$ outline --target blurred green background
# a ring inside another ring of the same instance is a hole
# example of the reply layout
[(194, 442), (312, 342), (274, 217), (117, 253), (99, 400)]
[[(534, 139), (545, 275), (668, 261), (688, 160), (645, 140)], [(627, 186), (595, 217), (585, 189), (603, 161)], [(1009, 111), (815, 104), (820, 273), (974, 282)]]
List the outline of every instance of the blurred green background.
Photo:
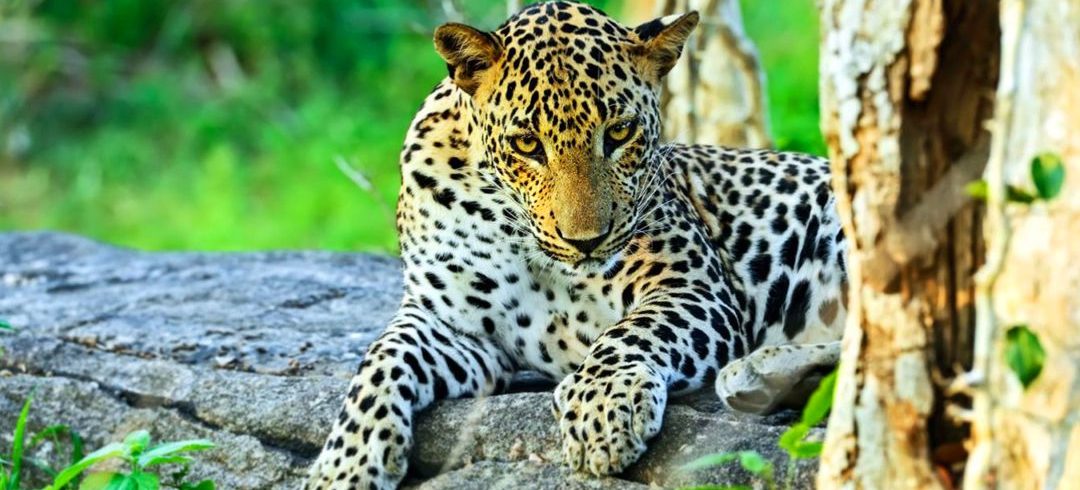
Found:
[[(406, 127), (423, 98), (446, 72), (432, 46), (429, 33), (448, 18), (439, 0), (0, 0), (0, 229), (59, 229), (143, 249), (241, 250), (283, 248), (396, 251), (392, 210), (398, 185), (397, 158)], [(766, 70), (773, 133), (780, 148), (822, 154), (817, 101), (817, 16), (813, 0), (742, 0), (745, 27), (758, 46)], [(506, 16), (505, 1), (459, 1), (465, 19), (480, 28), (495, 28)], [(617, 19), (629, 0), (594, 1)]]

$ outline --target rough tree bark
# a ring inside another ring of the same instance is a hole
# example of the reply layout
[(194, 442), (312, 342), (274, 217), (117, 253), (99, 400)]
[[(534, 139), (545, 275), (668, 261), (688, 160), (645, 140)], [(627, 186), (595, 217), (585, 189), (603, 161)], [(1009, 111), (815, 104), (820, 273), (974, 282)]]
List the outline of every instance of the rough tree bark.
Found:
[[(987, 264), (979, 274), (976, 364), (970, 379), (975, 386), (972, 434), (973, 451), (965, 474), (965, 488), (1049, 489), (1074, 487), (1080, 483), (1080, 335), (1080, 247), (1076, 243), (1080, 227), (1080, 0), (1003, 0), (1001, 12), (1002, 40), (1002, 74), (997, 93), (997, 110), (992, 127), (994, 141), (985, 176), (988, 183)], [(1005, 202), (1005, 185), (1033, 189), (1029, 168), (1033, 155), (1050, 151), (1063, 158), (1066, 172), (1063, 190), (1054, 200), (1027, 205)], [(1045, 368), (1026, 390), (1005, 364), (1003, 350), (1007, 328), (1024, 323), (1039, 336), (1046, 352)]]
[(822, 126), (832, 164), (839, 211), (852, 248), (849, 257), (850, 295), (840, 374), (818, 480), (819, 488), (941, 488), (951, 476), (937, 468), (931, 456), (936, 448), (955, 446), (961, 434), (945, 425), (942, 397), (933, 380), (970, 361), (974, 312), (974, 273), (982, 260), (981, 209), (963, 194), (964, 183), (978, 179), (986, 160), (987, 138), (982, 126), (991, 113), (998, 60), (997, 14), (993, 3), (942, 0), (824, 0), (820, 3), (822, 26), (821, 90)]
[(701, 14), (701, 23), (686, 47), (683, 57), (666, 78), (662, 104), (665, 140), (671, 141), (753, 148), (772, 146), (765, 97), (765, 81), (755, 46), (744, 31), (738, 0), (656, 0), (652, 2), (628, 2), (628, 17), (639, 22), (662, 16), (684, 13), (695, 9)]

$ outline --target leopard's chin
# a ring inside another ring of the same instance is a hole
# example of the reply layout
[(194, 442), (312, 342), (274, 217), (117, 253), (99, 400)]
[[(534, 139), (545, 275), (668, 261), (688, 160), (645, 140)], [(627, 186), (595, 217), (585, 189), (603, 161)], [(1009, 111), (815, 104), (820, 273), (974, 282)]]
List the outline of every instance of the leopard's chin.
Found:
[(609, 271), (614, 270), (621, 259), (623, 255), (622, 247), (617, 247), (604, 254), (594, 254), (580, 259), (570, 265), (573, 271), (579, 274), (588, 274), (592, 273), (606, 275)]
[(610, 261), (609, 257), (599, 257), (591, 255), (587, 256), (576, 255), (571, 257), (561, 256), (544, 250), (542, 256), (533, 263), (541, 266), (539, 270), (545, 270), (567, 278), (578, 278), (585, 275), (593, 274), (602, 272)]
[(583, 272), (590, 272), (602, 269), (604, 264), (606, 263), (606, 259), (589, 256), (570, 264), (575, 270)]
[(537, 239), (537, 248), (540, 253), (534, 254), (532, 261), (535, 265), (539, 265), (542, 269), (558, 271), (564, 276), (573, 277), (592, 274), (606, 274), (610, 271), (614, 270), (625, 253), (632, 238), (630, 234), (624, 234), (624, 238), (620, 238), (618, 243), (606, 243), (598, 250), (588, 254), (582, 254), (575, 251), (561, 250), (552, 250), (542, 241)]

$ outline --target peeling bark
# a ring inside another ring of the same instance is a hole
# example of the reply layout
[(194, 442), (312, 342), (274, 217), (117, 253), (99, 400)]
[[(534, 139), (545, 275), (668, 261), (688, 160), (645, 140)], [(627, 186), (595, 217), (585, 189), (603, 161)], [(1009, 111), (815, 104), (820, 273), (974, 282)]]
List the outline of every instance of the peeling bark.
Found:
[(943, 397), (932, 381), (957, 364), (969, 364), (974, 313), (972, 276), (982, 260), (980, 209), (963, 194), (963, 184), (978, 177), (986, 160), (986, 136), (982, 127), (992, 108), (991, 92), (996, 83), (997, 37), (996, 11), (983, 3), (935, 0), (824, 0), (821, 4), (822, 36), (821, 81), (822, 126), (832, 163), (838, 207), (851, 246), (849, 312), (836, 394), (818, 480), (819, 488), (941, 488), (947, 485), (931, 457), (934, 448), (960, 439), (961, 433), (943, 418)]
[[(1003, 0), (1001, 14), (1002, 38), (1002, 75), (996, 98), (998, 109), (993, 122), (994, 142), (985, 176), (988, 184), (987, 265), (979, 274), (976, 362), (971, 379), (976, 380), (972, 432), (972, 453), (963, 483), (966, 489), (997, 488), (1022, 489), (1074, 488), (1080, 480), (1080, 336), (1080, 266), (1080, 249), (1075, 242), (1080, 233), (1080, 110), (1080, 0)], [(1031, 190), (1030, 163), (1033, 156), (1043, 152), (1057, 153), (1066, 165), (1066, 180), (1059, 196), (1051, 201), (1025, 205), (1005, 202), (1005, 185)], [(1038, 335), (1046, 352), (1046, 363), (1039, 377), (1026, 390), (1004, 362), (1004, 338), (1009, 326), (1025, 324)]]
[(649, 12), (643, 12), (650, 2), (632, 2), (630, 16), (642, 21), (652, 17), (671, 15), (696, 10), (701, 14), (701, 23), (685, 48), (683, 58), (665, 78), (665, 90), (661, 101), (664, 125), (664, 138), (668, 141), (756, 148), (772, 146), (765, 95), (765, 80), (756, 49), (744, 31), (738, 0), (656, 0)]

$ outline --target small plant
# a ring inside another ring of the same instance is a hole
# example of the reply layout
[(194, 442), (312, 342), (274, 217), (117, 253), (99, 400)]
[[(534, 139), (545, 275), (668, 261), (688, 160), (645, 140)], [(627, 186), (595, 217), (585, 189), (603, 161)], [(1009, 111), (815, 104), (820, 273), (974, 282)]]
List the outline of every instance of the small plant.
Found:
[(1046, 355), (1038, 336), (1025, 325), (1017, 325), (1009, 329), (1006, 333), (1004, 352), (1007, 364), (1017, 377), (1025, 389), (1035, 381), (1042, 371)]
[[(1006, 332), (1004, 354), (1006, 363), (1026, 389), (1035, 381), (1042, 371), (1046, 355), (1039, 338), (1027, 325), (1014, 325)], [(1050, 201), (1059, 195), (1064, 184), (1066, 173), (1066, 168), (1059, 154), (1051, 152), (1043, 152), (1032, 158), (1029, 169), (1035, 192), (1033, 193), (1010, 185), (1006, 187), (1006, 201), (1026, 204), (1030, 204), (1039, 200)], [(987, 184), (985, 180), (978, 180), (967, 184), (966, 192), (973, 197), (985, 200), (987, 196)]]
[(22, 474), (24, 445), (26, 428), (31, 402), (32, 394), (25, 402), (17, 419), (13, 439), (13, 446), (8, 458), (4, 458), (0, 457), (0, 489), (5, 490), (18, 490)]
[(823, 444), (819, 441), (806, 441), (805, 437), (809, 430), (823, 421), (831, 409), (837, 376), (836, 370), (823, 378), (817, 389), (813, 392), (804, 408), (800, 421), (789, 428), (780, 438), (778, 442), (779, 446), (795, 459), (802, 459), (820, 456)]
[[(817, 457), (821, 454), (822, 442), (805, 440), (810, 429), (823, 421), (831, 408), (837, 375), (836, 369), (822, 380), (809, 399), (802, 413), (800, 421), (788, 428), (778, 439), (778, 446), (788, 454), (788, 465), (784, 487), (788, 489), (793, 487), (797, 460)], [(703, 456), (681, 467), (685, 471), (692, 471), (716, 466), (738, 461), (742, 468), (752, 474), (761, 478), (768, 490), (778, 489), (774, 474), (774, 466), (759, 453), (752, 451), (726, 452)], [(752, 488), (744, 485), (708, 485), (704, 486), (687, 487), (691, 490), (735, 490)]]
[[(84, 457), (83, 446), (83, 441), (80, 435), (69, 427), (63, 424), (56, 424), (47, 427), (35, 434), (27, 446), (28, 449), (36, 447), (45, 441), (51, 441), (56, 448), (62, 447), (64, 438), (70, 448), (69, 457), (69, 464), (73, 464)], [(56, 476), (60, 470), (52, 467), (48, 462), (26, 456), (25, 461), (47, 475), (51, 478)]]
[(1038, 196), (1044, 200), (1049, 200), (1055, 198), (1060, 192), (1064, 182), (1065, 174), (1065, 168), (1060, 156), (1054, 153), (1047, 152), (1036, 156), (1031, 163), (1031, 176), (1036, 188)]
[(59, 424), (46, 427), (33, 436), (28, 444), (26, 443), (28, 419), (33, 397), (32, 393), (24, 403), (17, 420), (13, 437), (13, 446), (11, 452), (7, 455), (0, 455), (0, 490), (16, 490), (20, 488), (24, 470), (28, 465), (33, 466), (51, 476), (55, 475), (58, 471), (52, 469), (46, 462), (27, 456), (28, 450), (47, 440), (52, 441), (58, 448), (61, 443), (61, 439), (66, 436), (71, 447), (71, 461), (76, 461), (82, 457), (82, 439), (73, 431), (65, 425)]
[[(767, 489), (776, 490), (776, 484), (774, 476), (774, 468), (771, 462), (767, 461), (759, 452), (750, 450), (745, 451), (718, 453), (701, 457), (683, 466), (681, 470), (692, 471), (722, 465), (737, 461), (743, 469), (761, 478), (765, 483)], [(688, 487), (683, 490), (738, 490), (748, 489), (752, 487), (745, 485), (703, 485), (701, 486)]]
[[(1060, 192), (1064, 182), (1065, 174), (1065, 167), (1060, 156), (1050, 152), (1044, 152), (1034, 157), (1030, 163), (1030, 175), (1035, 188), (1035, 193), (1010, 185), (1006, 185), (1006, 201), (1024, 204), (1030, 204), (1039, 200), (1048, 201), (1054, 199)], [(968, 195), (981, 200), (986, 200), (988, 193), (988, 183), (984, 180), (980, 179), (967, 184), (965, 190)]]
[(778, 445), (787, 452), (789, 459), (786, 488), (792, 488), (795, 469), (796, 460), (820, 457), (823, 445), (822, 441), (807, 441), (806, 437), (811, 428), (824, 421), (832, 406), (838, 370), (834, 370), (822, 380), (810, 397), (802, 413), (800, 421), (789, 428), (782, 434), (778, 441)]
[(109, 444), (87, 455), (76, 463), (57, 474), (52, 484), (45, 490), (59, 490), (93, 465), (112, 459), (122, 459), (131, 469), (130, 473), (117, 472), (103, 472), (87, 475), (80, 486), (80, 490), (158, 490), (161, 486), (159, 476), (146, 470), (152, 467), (164, 464), (179, 464), (183, 467), (174, 477), (171, 485), (182, 490), (214, 490), (214, 483), (208, 480), (192, 483), (184, 481), (192, 459), (183, 454), (213, 448), (214, 444), (207, 440), (190, 440), (166, 443), (150, 447), (151, 439), (150, 435), (145, 429), (129, 434), (122, 442)]
[[(45, 490), (79, 489), (84, 490), (157, 490), (162, 487), (158, 475), (146, 469), (165, 464), (179, 464), (181, 469), (172, 475), (168, 485), (181, 490), (214, 490), (215, 484), (209, 480), (194, 482), (186, 481), (192, 459), (184, 454), (213, 448), (214, 444), (207, 440), (188, 440), (161, 444), (150, 447), (151, 438), (147, 431), (142, 430), (131, 433), (121, 443), (112, 443), (84, 456), (82, 438), (68, 426), (61, 424), (51, 425), (36, 433), (26, 445), (27, 427), (33, 393), (24, 403), (16, 422), (13, 438), (13, 446), (9, 454), (0, 456), (0, 490), (20, 490), (26, 464), (32, 465), (54, 480)], [(45, 441), (52, 441), (58, 448), (65, 436), (70, 446), (70, 465), (59, 470), (51, 467), (48, 463), (26, 456), (27, 449), (38, 445)], [(114, 472), (93, 473), (80, 480), (81, 474), (94, 465), (112, 459), (121, 459), (131, 467), (130, 473)]]
[(60, 447), (62, 438), (66, 436), (71, 449), (70, 456), (73, 463), (83, 457), (83, 445), (81, 437), (67, 426), (62, 424), (51, 425), (41, 430), (26, 444), (26, 431), (33, 394), (25, 402), (17, 420), (13, 438), (14, 442), (11, 453), (6, 457), (0, 456), (0, 490), (17, 490), (20, 486), (23, 470), (28, 464), (52, 477), (59, 473), (46, 462), (25, 455), (29, 449), (35, 447), (47, 440), (52, 441), (56, 447)]

